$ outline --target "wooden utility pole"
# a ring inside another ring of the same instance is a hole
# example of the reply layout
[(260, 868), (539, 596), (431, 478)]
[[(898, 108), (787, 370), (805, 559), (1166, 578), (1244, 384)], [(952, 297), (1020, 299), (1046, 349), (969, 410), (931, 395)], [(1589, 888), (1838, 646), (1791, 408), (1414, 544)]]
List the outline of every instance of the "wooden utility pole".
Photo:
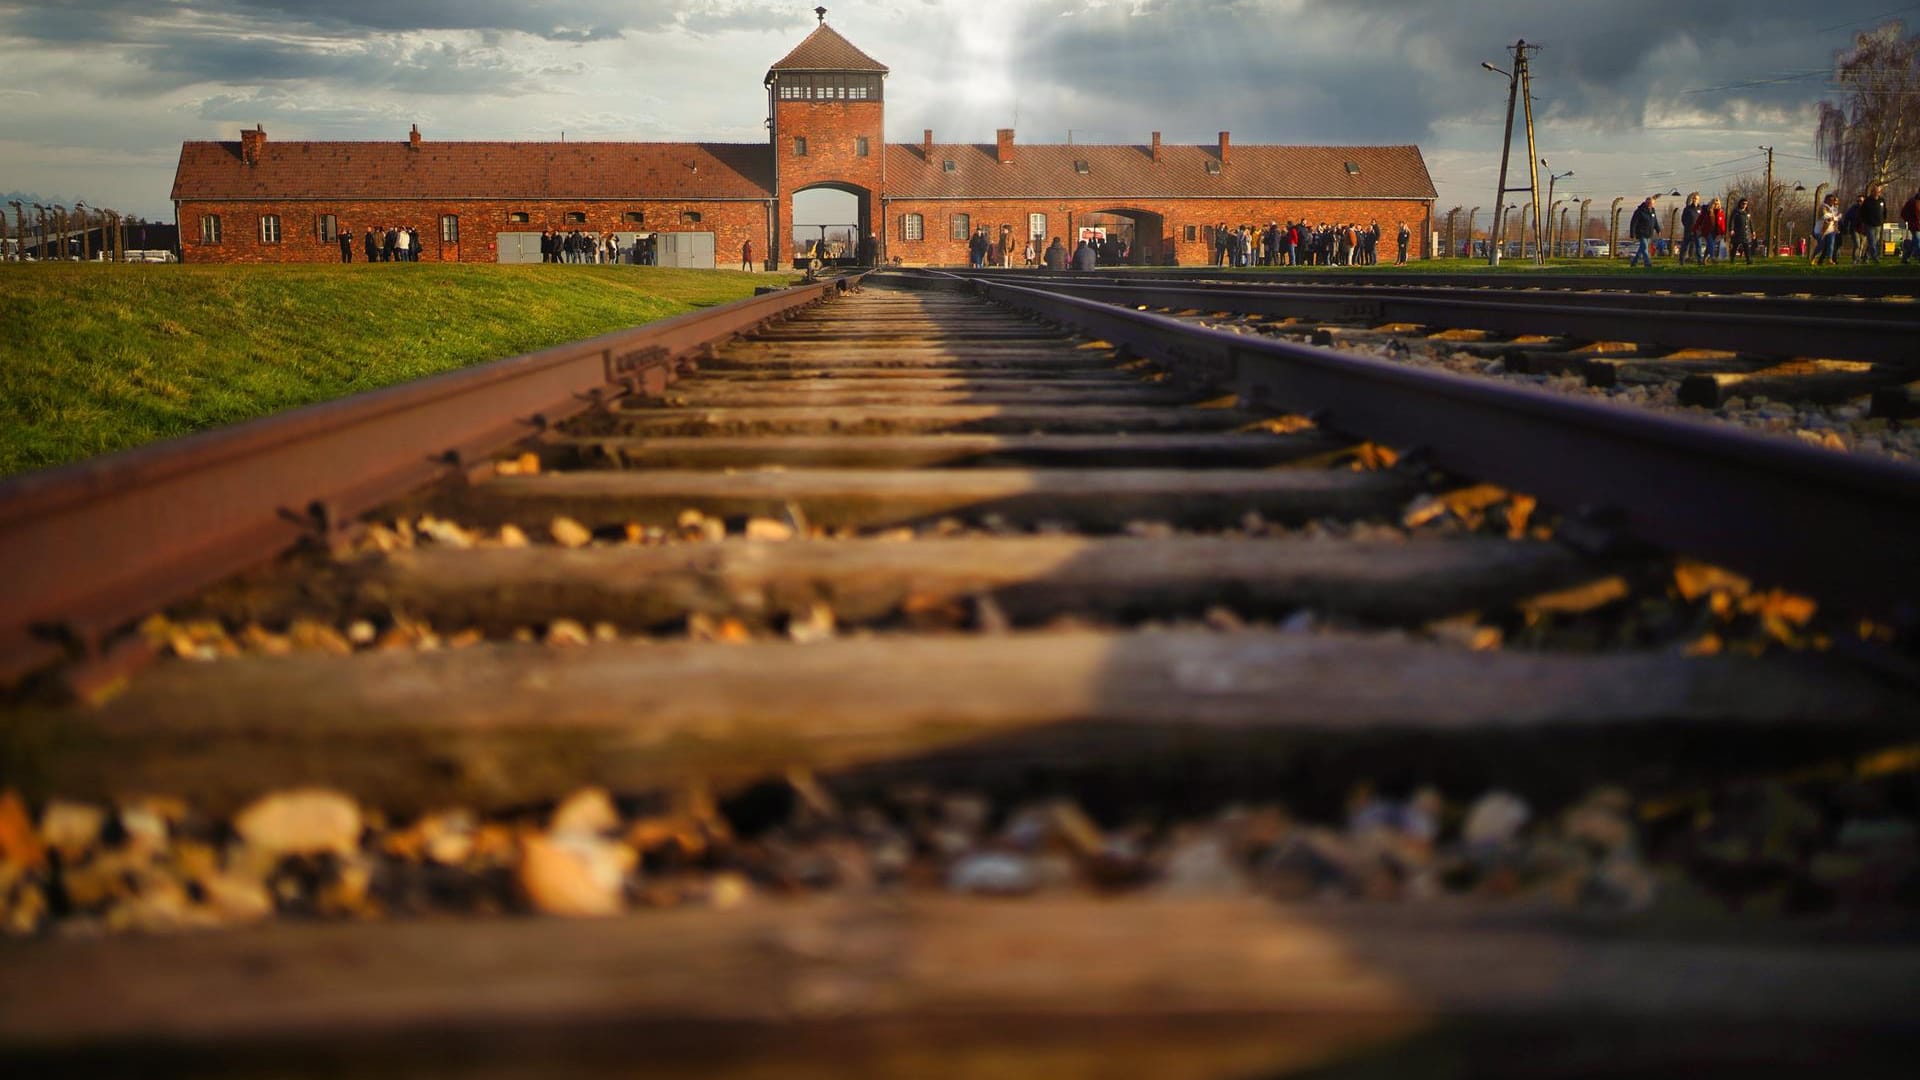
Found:
[(1774, 169), (1774, 146), (1759, 146), (1767, 155), (1765, 182), (1767, 224), (1766, 235), (1766, 253), (1769, 258), (1773, 257), (1776, 249), (1774, 215), (1775, 198), (1773, 173)]
[[(1537, 48), (1520, 39), (1512, 48), (1513, 66), (1512, 71), (1505, 71), (1483, 61), (1484, 69), (1509, 76), (1509, 95), (1504, 132), (1501, 165), (1497, 186), (1493, 225), (1489, 242), (1489, 266), (1499, 266), (1505, 229), (1506, 194), (1522, 190), (1531, 191), (1533, 212), (1536, 222), (1536, 258), (1539, 258), (1537, 221), (1539, 213), (1538, 169), (1535, 150), (1529, 74), (1527, 68), (1527, 55)], [(1523, 188), (1507, 187), (1515, 110), (1515, 105), (1524, 93), (1526, 99), (1524, 112), (1527, 136), (1530, 184)]]

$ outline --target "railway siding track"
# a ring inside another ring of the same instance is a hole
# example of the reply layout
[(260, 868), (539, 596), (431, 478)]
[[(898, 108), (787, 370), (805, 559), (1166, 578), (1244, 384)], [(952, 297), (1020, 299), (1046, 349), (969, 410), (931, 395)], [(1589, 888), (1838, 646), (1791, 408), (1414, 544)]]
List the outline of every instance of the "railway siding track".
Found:
[[(222, 466), (197, 479), (174, 447), (0, 489), (0, 551), (28, 606), (4, 655), (15, 674), (65, 658), (72, 688), (124, 682), (90, 704), (57, 700), (33, 682), (0, 712), (0, 773), (32, 794), (100, 801), (182, 792), (202, 814), (228, 815), (269, 790), (321, 784), (394, 821), (451, 807), (512, 818), (592, 784), (620, 793), (741, 789), (784, 773), (829, 820), (814, 774), (846, 793), (936, 777), (1017, 788), (1038, 776), (1205, 804), (1278, 787), (1334, 791), (1368, 768), (1519, 786), (1544, 803), (1620, 774), (1658, 786), (1855, 754), (1909, 739), (1920, 693), (1875, 646), (1687, 656), (1725, 586), (1669, 603), (1678, 553), (1811, 594), (1832, 616), (1787, 593), (1748, 597), (1793, 612), (1804, 640), (1913, 617), (1920, 573), (1903, 546), (1920, 525), (1920, 479), (1913, 470), (1267, 339), (1001, 281), (885, 274), (824, 285), (467, 374), (473, 388), (535, 378), (539, 387), (436, 412), (463, 387), (443, 384), (198, 443)], [(268, 925), (242, 936), (0, 942), (0, 1053), (48, 1069), (335, 1072), (446, 1066), (621, 1073), (643, 1052), (662, 1075), (913, 1073), (1236, 1075), (1321, 1065), (1470, 1060), (1485, 1075), (1581, 1075), (1600, 1054), (1622, 1072), (1807, 1060), (1871, 1070), (1902, 1060), (1919, 1035), (1903, 992), (1920, 974), (1910, 926), (1643, 925), (1584, 912), (1460, 901), (1344, 909), (1170, 893), (1128, 904), (1058, 893), (1014, 906), (932, 892), (906, 886), (717, 910), (643, 911), (596, 923), (508, 920)], [(132, 540), (83, 545), (76, 536), (175, 521), (151, 558)], [(88, 589), (32, 577), (91, 573), (120, 559), (132, 565)], [(184, 655), (130, 673), (111, 660), (144, 647)], [(231, 484), (254, 485), (228, 514), (193, 520)], [(320, 439), (295, 468), (269, 461), (304, 431)], [(125, 647), (114, 632), (163, 605)], [(540, 830), (521, 824), (506, 843), (533, 849)], [(371, 411), (379, 438), (337, 420)]]

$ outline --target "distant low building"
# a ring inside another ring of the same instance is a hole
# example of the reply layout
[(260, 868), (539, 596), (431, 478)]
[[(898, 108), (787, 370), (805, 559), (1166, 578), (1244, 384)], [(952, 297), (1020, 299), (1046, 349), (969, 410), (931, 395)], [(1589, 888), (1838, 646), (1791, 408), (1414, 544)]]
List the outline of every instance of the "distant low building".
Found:
[(696, 233), (671, 246), (730, 266), (749, 240), (758, 258), (780, 266), (795, 258), (794, 194), (825, 188), (847, 193), (856, 203), (844, 230), (868, 238), (863, 254), (914, 266), (965, 264), (969, 235), (982, 228), (1018, 253), (1029, 237), (1073, 243), (1085, 230), (1117, 231), (1128, 238), (1130, 262), (1200, 264), (1213, 260), (1215, 228), (1284, 223), (1380, 225), (1386, 250), (1403, 222), (1412, 234), (1411, 257), (1425, 257), (1436, 190), (1418, 147), (1233, 145), (1227, 131), (1207, 145), (1165, 145), (1157, 132), (1143, 145), (1016, 144), (1014, 130), (1002, 128), (993, 144), (935, 143), (931, 129), (916, 146), (884, 142), (884, 84), (889, 71), (823, 22), (767, 75), (769, 141), (763, 144), (619, 142), (430, 142), (415, 128), (404, 142), (271, 141), (258, 125), (235, 142), (184, 143), (173, 189), (183, 261), (206, 263), (324, 262), (339, 259), (338, 233), (352, 231), (355, 260), (363, 257), (365, 231), (409, 226), (420, 234), (424, 261), (536, 262), (543, 231), (615, 234), (625, 243), (660, 233)]

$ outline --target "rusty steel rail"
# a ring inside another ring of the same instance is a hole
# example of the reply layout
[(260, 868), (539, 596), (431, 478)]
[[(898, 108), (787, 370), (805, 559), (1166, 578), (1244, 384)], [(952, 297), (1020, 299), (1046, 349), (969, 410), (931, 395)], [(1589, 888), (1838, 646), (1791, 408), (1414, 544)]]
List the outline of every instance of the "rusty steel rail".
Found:
[(1027, 280), (1024, 284), (1112, 304), (1384, 323), (1400, 322), (1484, 330), (1509, 334), (1551, 334), (1591, 340), (1640, 340), (1678, 347), (1727, 349), (1759, 356), (1811, 356), (1920, 366), (1914, 343), (1920, 332), (1920, 313), (1895, 320), (1753, 313), (1749, 311), (1661, 310), (1638, 298), (1589, 294), (1527, 294), (1523, 300), (1503, 294), (1420, 295), (1411, 290), (1389, 292), (1360, 288), (1330, 292), (1267, 286), (1246, 288), (1225, 285), (1092, 283), (1086, 280)]
[[(1345, 287), (1389, 286), (1463, 289), (1490, 292), (1537, 290), (1631, 294), (1665, 293), (1703, 295), (1802, 296), (1865, 299), (1920, 298), (1920, 280), (1909, 276), (1860, 277), (1813, 273), (1791, 277), (1759, 277), (1735, 274), (1672, 274), (1659, 271), (1612, 274), (1547, 271), (1527, 273), (1431, 272), (1380, 267), (1360, 267), (1331, 270), (1302, 269), (1234, 270), (1208, 267), (1115, 267), (1082, 273), (1108, 280), (1177, 280), (1198, 283), (1323, 285)], [(965, 271), (970, 276), (1022, 276), (1071, 274), (1075, 271), (1018, 270)]]
[(1060, 281), (1129, 286), (1151, 285), (1233, 291), (1252, 290), (1301, 297), (1441, 299), (1525, 306), (1588, 304), (1669, 313), (1693, 312), (1729, 316), (1786, 316), (1798, 319), (1849, 319), (1896, 324), (1911, 332), (1920, 331), (1920, 304), (1853, 297), (1817, 297), (1787, 294), (1764, 295), (1674, 291), (1654, 292), (1568, 289), (1554, 281), (1535, 281), (1522, 287), (1494, 283), (1477, 287), (1424, 285), (1406, 275), (1381, 280), (1373, 275), (1350, 276), (1338, 281), (1302, 280), (1292, 276), (1246, 276), (1200, 278), (1125, 269), (1112, 271), (989, 271), (968, 274), (1017, 284)]
[(1426, 453), (1433, 464), (1520, 490), (1577, 515), (1597, 538), (1635, 539), (1712, 560), (1766, 581), (1795, 587), (1851, 610), (1911, 622), (1920, 616), (1920, 561), (1912, 557), (1912, 537), (1920, 534), (1920, 469), (1876, 459), (1843, 455), (1745, 431), (1282, 341), (1227, 333), (1077, 295), (955, 275), (918, 276), (923, 287), (978, 291), (992, 300), (1068, 326), (1232, 391), (1252, 410), (1303, 411), (1342, 432)]
[(307, 538), (326, 538), (369, 509), (434, 480), (463, 473), (483, 456), (620, 394), (658, 394), (711, 346), (847, 289), (860, 275), (786, 289), (626, 330), (0, 482), (0, 594), (7, 598), (0, 624), (0, 682), (10, 682), (67, 657), (105, 662), (114, 638), (131, 621), (192, 590), (264, 560)]

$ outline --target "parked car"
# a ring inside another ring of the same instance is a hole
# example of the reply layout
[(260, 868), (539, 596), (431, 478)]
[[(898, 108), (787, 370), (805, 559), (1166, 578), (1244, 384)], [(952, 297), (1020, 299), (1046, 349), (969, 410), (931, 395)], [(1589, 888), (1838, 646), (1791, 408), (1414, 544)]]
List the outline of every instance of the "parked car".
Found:
[(1587, 238), (1582, 241), (1579, 256), (1589, 258), (1602, 258), (1612, 255), (1610, 241), (1594, 238)]

